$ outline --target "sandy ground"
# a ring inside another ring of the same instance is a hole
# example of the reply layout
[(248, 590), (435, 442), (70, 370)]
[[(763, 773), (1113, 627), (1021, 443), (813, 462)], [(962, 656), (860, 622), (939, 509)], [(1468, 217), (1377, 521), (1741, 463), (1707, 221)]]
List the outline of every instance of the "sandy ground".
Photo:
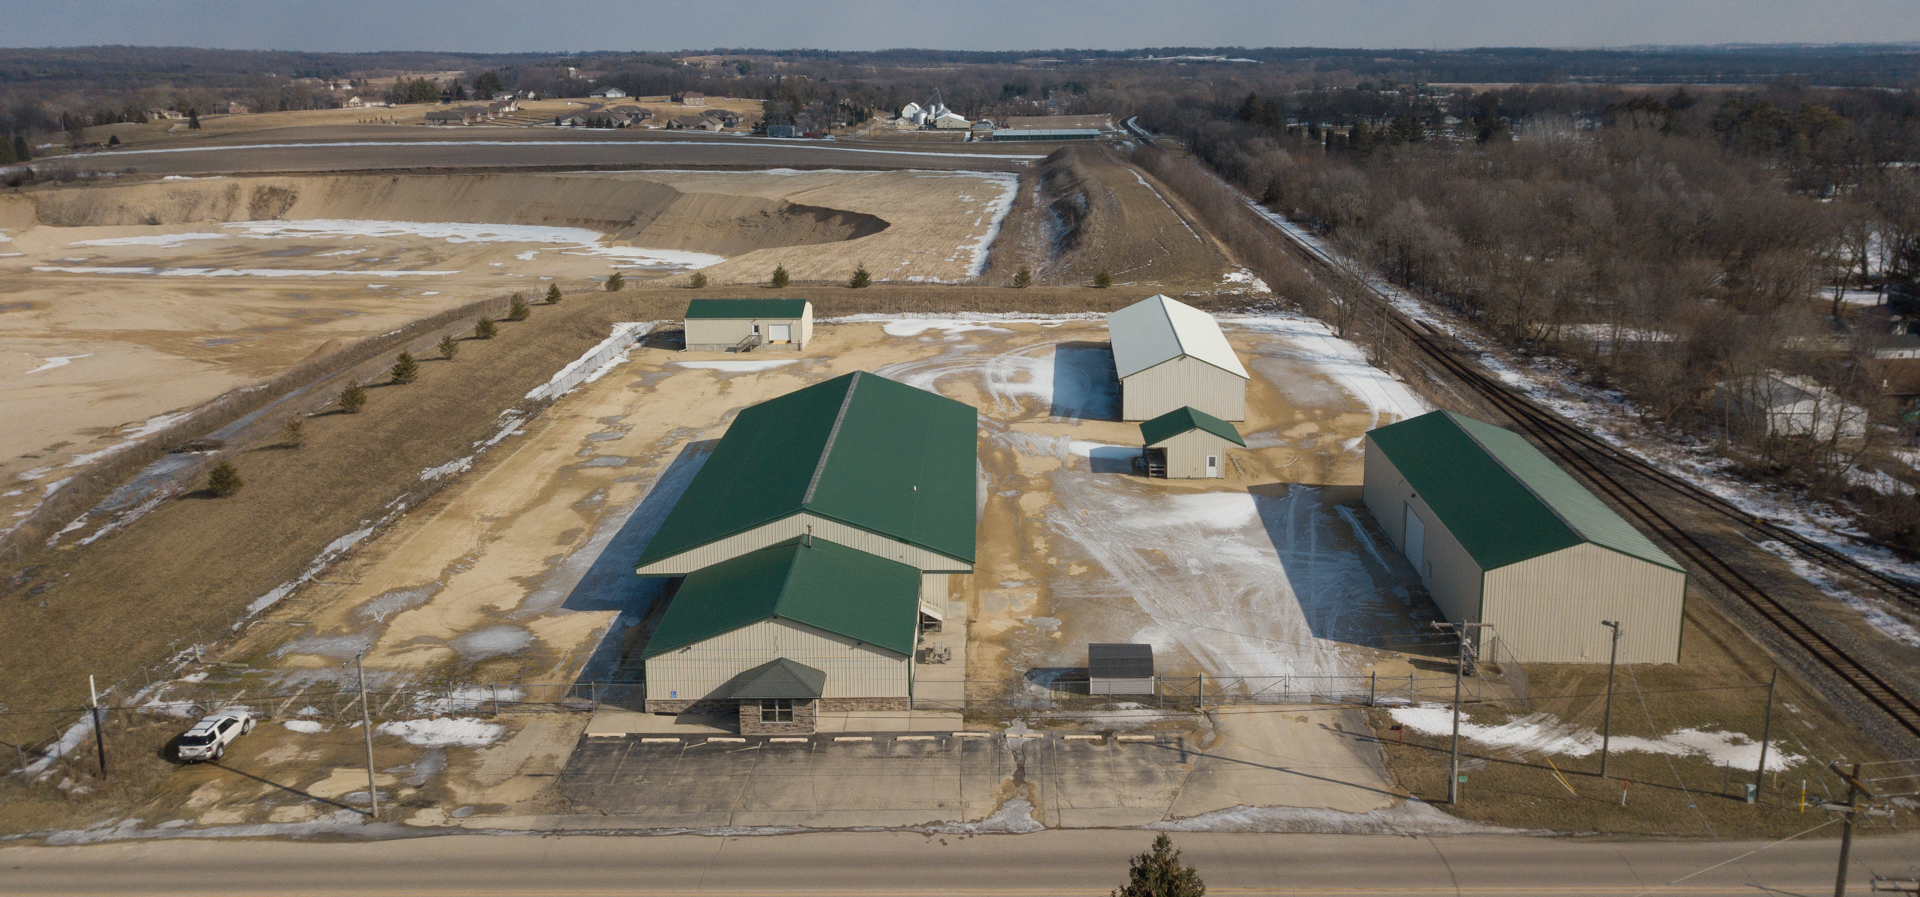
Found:
[[(1011, 188), (1012, 176), (916, 172), (690, 173), (460, 178), (454, 198), (440, 200), (433, 177), (391, 188), (398, 198), (357, 187), (368, 180), (278, 179), (245, 181), (252, 200), (229, 199), (233, 181), (176, 181), (122, 188), (68, 188), (11, 200), (0, 213), (0, 370), (0, 477), (0, 521), (22, 513), (91, 455), (161, 428), (172, 414), (285, 371), (307, 357), (477, 299), (518, 290), (537, 297), (552, 282), (571, 293), (593, 290), (614, 269), (631, 278), (660, 278), (704, 266), (716, 283), (763, 280), (776, 264), (786, 264), (796, 277), (842, 279), (863, 262), (881, 278), (965, 280), (995, 232), (994, 203)], [(653, 207), (611, 206), (589, 220), (529, 218), (544, 194), (592, 191), (609, 182)], [(36, 216), (86, 224), (68, 227), (36, 223)], [(284, 219), (253, 221), (263, 204)], [(842, 245), (817, 243), (878, 229)], [(762, 247), (792, 240), (813, 244), (789, 249)], [(176, 223), (134, 225), (151, 215)]]
[[(252, 705), (277, 717), (238, 754), (273, 766), (273, 787), (206, 767), (177, 772), (155, 807), (183, 798), (199, 823), (268, 821), (289, 789), (343, 802), (366, 783), (350, 777), (352, 739), (331, 697), (348, 675), (341, 663), (364, 650), (368, 680), (378, 689), (446, 689), (443, 699), (376, 706), (376, 716), (425, 718), (423, 732), (383, 725), (375, 745), (383, 768), (428, 764), (432, 785), (395, 782), (392, 800), (421, 803), (421, 824), (439, 824), (427, 808), (470, 807), (480, 817), (554, 814), (554, 797), (538, 774), (556, 770), (588, 723), (584, 713), (485, 716), (496, 688), (513, 700), (554, 700), (569, 682), (612, 678), (663, 583), (631, 576), (632, 563), (737, 409), (852, 370), (873, 370), (974, 403), (983, 410), (983, 464), (988, 486), (977, 591), (956, 597), (970, 609), (969, 674), (998, 681), (1036, 667), (1080, 665), (1087, 639), (1147, 637), (1160, 643), (1166, 670), (1363, 669), (1378, 653), (1349, 644), (1412, 626), (1405, 571), (1364, 561), (1373, 555), (1326, 490), (1359, 477), (1353, 438), (1378, 415), (1404, 411), (1410, 395), (1366, 396), (1398, 384), (1356, 376), (1354, 359), (1329, 352), (1323, 328), (1291, 319), (1252, 320), (1229, 330), (1256, 370), (1252, 450), (1234, 455), (1234, 478), (1204, 485), (1141, 481), (1110, 465), (1138, 427), (1115, 421), (1099, 321), (983, 322), (919, 319), (823, 325), (803, 357), (691, 355), (658, 338), (608, 375), (570, 395), (476, 470), (269, 614), (226, 658), (221, 678), (274, 699)], [(1241, 775), (1252, 757), (1273, 750), (1280, 716), (1229, 718), (1204, 739), (1215, 761), (1188, 759), (1162, 772), (1162, 790), (1111, 812), (1075, 815), (1095, 794), (1031, 794), (1052, 825), (1143, 815), (1141, 822), (1221, 810), (1252, 799), (1362, 811), (1391, 801), (1377, 771), (1327, 790), (1291, 773), (1291, 783)], [(1209, 563), (1205, 590), (1168, 588), (1165, 564)], [(1088, 530), (1079, 502), (1101, 503), (1121, 529)], [(306, 708), (319, 732), (286, 728)], [(1162, 516), (1169, 525), (1125, 524), (1127, 516)], [(1276, 494), (1274, 509), (1262, 508), (1249, 488)], [(1221, 516), (1230, 526), (1193, 523), (1195, 513)], [(1309, 477), (1298, 483), (1275, 479), (1294, 470)], [(1176, 626), (1202, 615), (1214, 625)]]

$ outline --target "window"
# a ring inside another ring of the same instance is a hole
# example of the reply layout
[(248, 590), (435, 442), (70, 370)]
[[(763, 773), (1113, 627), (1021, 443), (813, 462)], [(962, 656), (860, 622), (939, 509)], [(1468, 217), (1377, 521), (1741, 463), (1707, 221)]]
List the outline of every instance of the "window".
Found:
[(789, 723), (794, 720), (793, 699), (760, 699), (761, 723)]

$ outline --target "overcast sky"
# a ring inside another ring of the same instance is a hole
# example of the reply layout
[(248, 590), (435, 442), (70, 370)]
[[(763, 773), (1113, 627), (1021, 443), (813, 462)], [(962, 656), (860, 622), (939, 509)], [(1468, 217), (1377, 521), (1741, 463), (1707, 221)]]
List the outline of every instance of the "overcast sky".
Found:
[(483, 0), (0, 0), (0, 45), (20, 47), (118, 44), (330, 51), (406, 50), (497, 51), (664, 50), (718, 47), (873, 49), (909, 47), (949, 49), (1130, 48), (1153, 46), (1282, 46), (1432, 48), (1506, 46), (1599, 47), (1655, 44), (1920, 42), (1920, 3), (1915, 0), (1280, 0), (681, 0), (573, 0), (565, 3)]

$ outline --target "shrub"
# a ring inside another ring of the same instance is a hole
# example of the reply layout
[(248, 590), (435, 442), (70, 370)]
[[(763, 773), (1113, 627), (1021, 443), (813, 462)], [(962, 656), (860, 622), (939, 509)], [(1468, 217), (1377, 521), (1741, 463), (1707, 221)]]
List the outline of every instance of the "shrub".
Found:
[(789, 285), (790, 281), (790, 277), (783, 265), (777, 265), (773, 272), (771, 279), (772, 286), (776, 288), (783, 288)]
[(624, 276), (622, 272), (614, 271), (605, 282), (605, 289), (609, 292), (618, 292), (624, 287)]
[(230, 460), (223, 460), (210, 471), (207, 482), (207, 487), (216, 497), (226, 497), (238, 491), (244, 484), (235, 465)]
[(869, 272), (864, 267), (864, 265), (860, 265), (850, 280), (848, 285), (852, 288), (864, 288), (870, 286), (872, 280)]
[(437, 346), (444, 359), (450, 361), (454, 359), (460, 347), (459, 342), (451, 333), (442, 337)]
[(559, 303), (562, 298), (562, 293), (557, 284), (549, 284), (545, 296), (546, 303), (550, 305)]
[(1028, 268), (1022, 267), (1015, 274), (1013, 281), (1014, 287), (1024, 288), (1030, 286), (1032, 279), (1032, 273)]
[(298, 446), (304, 444), (304, 418), (298, 414), (289, 416), (284, 422), (281, 431), (282, 443)]
[(403, 350), (390, 370), (392, 382), (399, 384), (408, 384), (416, 381), (419, 371), (419, 366), (410, 352)]
[(475, 339), (486, 340), (492, 340), (498, 333), (497, 325), (491, 318), (482, 316), (475, 325), (473, 331)]
[(1128, 885), (1112, 892), (1114, 897), (1201, 897), (1207, 891), (1196, 869), (1181, 862), (1181, 852), (1173, 849), (1171, 839), (1163, 833), (1157, 836), (1148, 852), (1135, 856), (1130, 862)]
[(704, 272), (695, 271), (689, 281), (689, 287), (695, 289), (700, 289), (706, 287), (708, 283), (708, 279)]
[(523, 295), (515, 292), (510, 299), (510, 304), (506, 319), (517, 322), (526, 320), (530, 315), (530, 307)]
[(1110, 287), (1112, 283), (1112, 278), (1109, 272), (1104, 268), (1099, 271), (1094, 280), (1094, 287), (1098, 289), (1105, 289)]
[(357, 383), (346, 388), (340, 395), (338, 401), (341, 408), (350, 413), (359, 413), (366, 404), (367, 398), (365, 390)]

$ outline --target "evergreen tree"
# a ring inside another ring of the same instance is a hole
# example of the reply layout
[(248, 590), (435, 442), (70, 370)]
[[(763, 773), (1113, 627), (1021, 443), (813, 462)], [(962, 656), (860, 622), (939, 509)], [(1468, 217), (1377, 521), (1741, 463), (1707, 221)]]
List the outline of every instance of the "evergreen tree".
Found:
[(1097, 274), (1094, 280), (1094, 287), (1098, 289), (1106, 289), (1110, 287), (1112, 283), (1112, 278), (1109, 272), (1103, 268)]
[(790, 277), (783, 265), (777, 265), (772, 275), (771, 282), (773, 287), (778, 288), (783, 288), (789, 285), (790, 281)]
[(117, 134), (111, 135), (107, 145), (110, 147), (115, 147), (120, 146), (121, 142)]
[(605, 289), (609, 292), (617, 292), (624, 288), (624, 276), (622, 272), (614, 271), (605, 282)]
[(1022, 267), (1016, 273), (1013, 279), (1013, 283), (1015, 287), (1024, 288), (1030, 286), (1032, 279), (1032, 273), (1028, 268)]
[(1202, 897), (1206, 891), (1205, 885), (1194, 868), (1180, 862), (1181, 852), (1173, 849), (1170, 838), (1164, 833), (1157, 835), (1148, 852), (1136, 856), (1130, 861), (1129, 880), (1127, 886), (1112, 891), (1112, 897)]
[(398, 384), (410, 384), (416, 380), (419, 372), (419, 367), (417, 362), (410, 352), (403, 350), (398, 357), (390, 372), (392, 382)]
[(15, 155), (13, 142), (9, 139), (0, 139), (0, 165), (12, 164), (18, 161)]
[(702, 272), (696, 270), (689, 281), (689, 287), (695, 289), (701, 289), (707, 286), (708, 282), (708, 277)]
[(437, 346), (444, 359), (451, 361), (455, 358), (459, 349), (459, 342), (451, 333), (442, 337)]
[(474, 326), (474, 338), (481, 340), (491, 340), (497, 335), (498, 331), (497, 325), (491, 318), (482, 316)]
[(227, 497), (238, 491), (244, 484), (235, 465), (229, 460), (223, 460), (210, 471), (207, 483), (208, 490), (217, 497)]
[(489, 70), (481, 74), (476, 81), (476, 95), (481, 99), (490, 99), (496, 94), (501, 92), (504, 88), (502, 81), (494, 71)]
[(523, 294), (517, 292), (511, 295), (509, 309), (505, 319), (516, 322), (526, 320), (530, 315), (530, 307)]
[(1262, 102), (1256, 92), (1250, 92), (1245, 99), (1236, 114), (1238, 120), (1246, 122), (1253, 122), (1259, 117), (1262, 110)]
[(301, 414), (297, 413), (289, 416), (284, 422), (281, 433), (283, 443), (295, 446), (304, 445), (304, 420)]
[(545, 296), (546, 303), (550, 305), (559, 303), (562, 298), (562, 293), (557, 284), (549, 284)]
[(190, 108), (188, 114), (188, 128), (191, 130), (197, 130), (201, 129), (199, 117), (197, 113), (197, 109)]
[(870, 286), (872, 280), (869, 272), (863, 265), (859, 265), (849, 282), (850, 288), (864, 288)]
[(340, 394), (338, 402), (342, 409), (350, 413), (359, 413), (365, 406), (367, 399), (365, 390), (359, 384), (353, 384), (348, 387)]

